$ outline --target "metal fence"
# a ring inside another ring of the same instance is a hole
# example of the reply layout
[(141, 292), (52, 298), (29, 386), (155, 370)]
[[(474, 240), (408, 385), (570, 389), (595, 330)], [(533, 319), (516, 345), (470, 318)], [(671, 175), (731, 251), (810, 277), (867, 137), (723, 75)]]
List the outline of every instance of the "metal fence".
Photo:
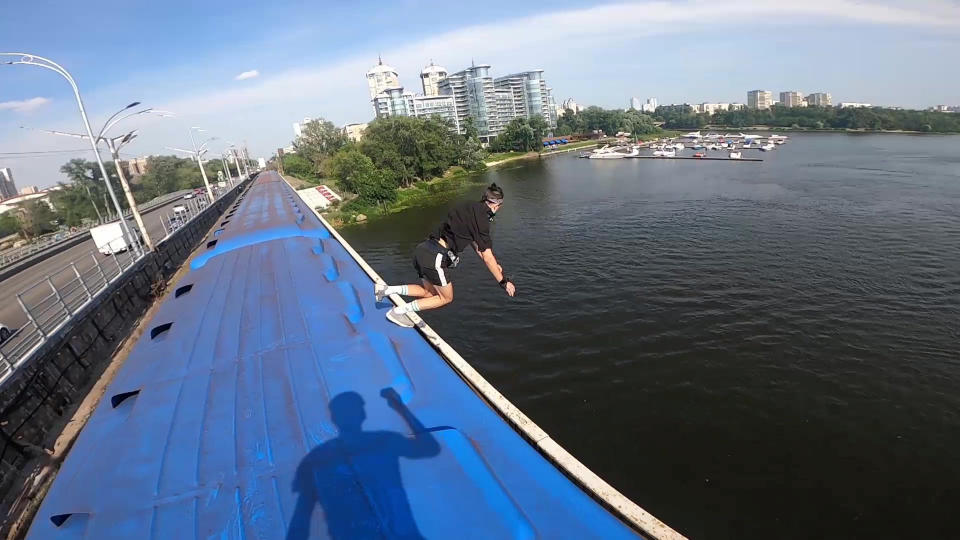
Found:
[[(43, 251), (63, 242), (88, 234), (89, 229), (105, 223), (116, 221), (111, 216), (100, 223), (95, 223), (89, 227), (82, 227), (68, 234), (56, 233), (50, 234), (36, 242), (30, 243), (17, 248), (13, 248), (0, 253), (0, 268), (17, 262), (30, 256)], [(164, 205), (183, 196), (182, 192), (163, 196), (141, 206), (140, 210), (144, 212)], [(128, 209), (123, 212), (124, 218), (129, 216), (133, 213)]]
[[(0, 344), (0, 382), (17, 368), (18, 363), (42, 345), (46, 339), (67, 324), (77, 312), (83, 309), (147, 254), (146, 249), (137, 249), (131, 248), (107, 257), (96, 249), (53, 272), (45, 275), (36, 282), (16, 295), (17, 301), (26, 317), (26, 323), (14, 331), (10, 338)], [(185, 200), (187, 210), (178, 229), (169, 230), (164, 240), (195, 218), (209, 205), (199, 202), (197, 198)], [(215, 191), (217, 199), (237, 187)]]

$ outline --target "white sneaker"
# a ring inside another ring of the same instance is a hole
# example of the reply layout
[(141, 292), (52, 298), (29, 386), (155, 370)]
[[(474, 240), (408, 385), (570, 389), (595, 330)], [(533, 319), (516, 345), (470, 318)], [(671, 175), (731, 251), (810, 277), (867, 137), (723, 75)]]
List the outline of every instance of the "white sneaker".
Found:
[(387, 284), (377, 283), (375, 285), (375, 298), (378, 303), (383, 301), (383, 298), (386, 296)]
[(394, 309), (389, 309), (386, 314), (386, 318), (393, 323), (406, 328), (410, 328), (414, 327), (413, 321), (405, 314), (398, 314), (394, 312)]

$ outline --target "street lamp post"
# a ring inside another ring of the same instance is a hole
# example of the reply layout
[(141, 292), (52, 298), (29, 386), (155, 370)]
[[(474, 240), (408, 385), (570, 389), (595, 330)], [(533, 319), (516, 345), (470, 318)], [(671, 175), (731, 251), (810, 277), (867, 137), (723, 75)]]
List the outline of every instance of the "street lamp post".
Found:
[(241, 155), (239, 151), (236, 146), (232, 143), (228, 141), (228, 144), (230, 144), (230, 150), (235, 160), (237, 169), (238, 177), (238, 181), (242, 178), (244, 174), (241, 170)]
[[(122, 229), (130, 245), (135, 246), (139, 245), (131, 232), (127, 223), (123, 216), (119, 202), (113, 189), (98, 149), (98, 143), (93, 134), (77, 84), (70, 73), (63, 67), (49, 59), (26, 53), (10, 52), (0, 52), (0, 57), (21, 57), (16, 61), (7, 61), (2, 64), (15, 65), (31, 65), (54, 71), (67, 80), (73, 90), (84, 125), (86, 131), (98, 165), (110, 196), (119, 217)], [(128, 108), (137, 105), (132, 103)]]
[[(123, 136), (111, 138), (103, 136), (107, 131), (122, 120), (142, 114), (155, 113), (162, 115), (170, 114), (163, 111), (156, 111), (150, 108), (131, 113), (118, 118), (119, 114), (140, 103), (135, 102), (111, 116), (100, 131), (97, 137), (98, 144), (102, 140), (107, 146), (111, 154), (126, 199), (146, 245), (151, 252), (154, 247), (128, 182), (124, 175), (120, 161), (119, 150), (137, 136), (135, 130)], [(57, 135), (69, 136), (84, 139), (88, 139), (86, 135), (69, 133), (52, 130), (37, 130)]]
[(232, 188), (233, 183), (226, 158), (223, 152), (220, 157), (222, 169), (225, 175), (225, 179)]
[(120, 148), (136, 137), (135, 132), (131, 132), (124, 136), (113, 138), (105, 138), (103, 139), (111, 153), (119, 179), (128, 203), (148, 250), (153, 251), (154, 247), (129, 185), (122, 170), (119, 153)]
[(217, 138), (211, 138), (204, 142), (198, 147), (193, 134), (194, 130), (205, 131), (196, 127), (191, 127), (189, 131), (192, 144), (194, 149), (194, 153), (201, 171), (202, 176), (210, 201), (214, 201), (214, 195), (204, 168), (201, 157), (206, 150), (202, 148), (209, 142)]

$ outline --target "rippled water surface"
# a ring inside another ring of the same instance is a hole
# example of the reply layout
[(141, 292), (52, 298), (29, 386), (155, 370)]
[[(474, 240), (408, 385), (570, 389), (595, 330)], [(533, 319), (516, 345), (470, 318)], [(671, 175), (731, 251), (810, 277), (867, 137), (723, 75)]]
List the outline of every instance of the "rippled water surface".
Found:
[[(602, 161), (556, 156), (485, 173), (478, 181), (497, 181), (508, 196), (494, 227), (494, 250), (519, 289), (518, 298), (508, 298), (470, 253), (454, 274), (455, 304), (426, 315), (426, 320), (504, 393), (583, 462), (646, 509), (689, 536), (699, 538), (958, 537), (960, 493), (960, 137), (877, 135), (798, 135), (757, 163), (633, 160)], [(349, 241), (390, 282), (416, 281), (409, 253), (441, 220), (454, 197), (343, 232)], [(481, 189), (478, 183), (457, 196), (473, 200)]]

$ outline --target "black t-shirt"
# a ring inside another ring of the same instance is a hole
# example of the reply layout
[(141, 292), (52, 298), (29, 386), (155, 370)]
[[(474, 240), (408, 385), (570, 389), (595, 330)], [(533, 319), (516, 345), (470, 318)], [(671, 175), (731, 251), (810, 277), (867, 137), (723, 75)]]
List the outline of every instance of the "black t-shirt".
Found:
[(460, 203), (449, 211), (446, 221), (440, 226), (436, 234), (430, 237), (437, 239), (442, 238), (450, 249), (459, 254), (474, 241), (479, 251), (483, 251), (492, 248), (492, 241), (490, 235), (489, 206), (483, 201)]

